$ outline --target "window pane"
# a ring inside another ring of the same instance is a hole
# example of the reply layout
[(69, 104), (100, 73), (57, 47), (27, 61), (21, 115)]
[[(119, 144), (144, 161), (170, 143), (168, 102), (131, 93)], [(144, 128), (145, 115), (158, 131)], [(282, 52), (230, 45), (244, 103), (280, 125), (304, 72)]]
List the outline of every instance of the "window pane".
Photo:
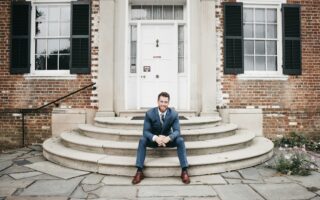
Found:
[(70, 52), (70, 40), (68, 39), (60, 39), (60, 44), (59, 53), (62, 54), (69, 54)]
[(184, 55), (184, 42), (182, 41), (181, 40), (178, 44), (178, 55), (179, 57), (183, 57)]
[(244, 22), (253, 22), (253, 9), (249, 8), (245, 8), (244, 11)]
[(49, 22), (48, 27), (48, 35), (51, 36), (59, 36), (59, 23), (57, 23)]
[(256, 31), (255, 29), (255, 38), (265, 38), (265, 25), (257, 25), (256, 23), (255, 27)]
[(131, 41), (137, 41), (137, 27), (135, 26), (131, 26)]
[(277, 14), (276, 9), (267, 9), (267, 22), (272, 23), (276, 23), (277, 21)]
[(254, 69), (254, 57), (252, 56), (245, 56), (244, 59), (244, 67), (245, 71), (253, 71)]
[(184, 49), (184, 27), (183, 25), (179, 25), (178, 28), (178, 73), (183, 73), (184, 71), (184, 52), (185, 54)]
[(35, 26), (36, 31), (35, 29), (36, 35), (37, 37), (46, 36), (47, 36), (47, 22), (36, 22), (36, 28)]
[(173, 19), (173, 6), (163, 6), (163, 19)]
[(36, 51), (35, 49), (36, 54), (46, 54), (46, 40), (42, 39), (36, 39), (35, 41)]
[(162, 6), (153, 6), (153, 19), (162, 19)]
[(47, 20), (51, 21), (55, 21), (55, 22), (59, 21), (60, 17), (60, 8), (55, 6), (50, 6), (49, 9), (49, 19)]
[(136, 41), (132, 41), (131, 44), (131, 57), (136, 57), (136, 51), (137, 47), (136, 44), (137, 42)]
[(256, 59), (255, 63), (256, 65), (256, 71), (265, 71), (266, 69), (266, 65), (265, 56), (257, 56), (255, 57)]
[(70, 14), (71, 16), (70, 6), (63, 6), (62, 8), (61, 6), (60, 20), (63, 21), (70, 21)]
[(141, 14), (141, 18), (144, 19), (151, 20), (152, 18), (152, 6), (142, 6)]
[(46, 62), (45, 55), (36, 55), (35, 60), (35, 69), (38, 70), (45, 70), (46, 68)]
[(183, 6), (182, 5), (180, 6), (174, 6), (174, 19), (177, 20), (183, 20)]
[(42, 21), (47, 20), (48, 12), (48, 8), (43, 6), (37, 6), (36, 9), (36, 20), (38, 21)]
[(59, 40), (57, 39), (49, 39), (48, 42), (48, 54), (58, 54), (59, 44)]
[(267, 70), (270, 71), (276, 71), (277, 69), (277, 60), (276, 58), (278, 57), (274, 56), (268, 56), (267, 59)]
[(265, 22), (265, 9), (255, 9), (255, 21), (258, 22)]
[(270, 55), (277, 55), (277, 45), (276, 41), (267, 41), (267, 54)]
[(135, 20), (140, 19), (141, 19), (140, 12), (141, 14), (141, 6), (137, 6), (135, 5), (131, 7), (131, 19)]
[(244, 27), (244, 37), (247, 38), (253, 38), (254, 37), (253, 34), (253, 24), (245, 24)]
[(245, 39), (244, 44), (244, 50), (245, 54), (249, 54), (253, 55), (254, 53), (254, 41), (246, 41)]
[(277, 32), (276, 25), (267, 25), (267, 38), (277, 38)]
[(255, 44), (255, 54), (262, 55), (266, 54), (265, 53), (265, 41), (256, 41)]
[(63, 70), (67, 70), (71, 67), (69, 67), (70, 60), (70, 56), (68, 55), (60, 55), (59, 58), (59, 69)]
[(133, 25), (131, 27), (131, 36), (130, 41), (131, 39), (130, 48), (131, 48), (130, 51), (130, 58), (131, 56), (130, 63), (130, 73), (136, 73), (136, 64), (137, 48), (137, 26)]
[(183, 73), (184, 71), (184, 58), (179, 58), (178, 61), (178, 73)]
[(47, 61), (48, 62), (47, 65), (47, 70), (57, 70), (58, 68), (57, 64), (58, 58), (58, 56), (56, 55), (49, 55)]
[(60, 36), (70, 36), (70, 23), (68, 22), (64, 22), (60, 23)]

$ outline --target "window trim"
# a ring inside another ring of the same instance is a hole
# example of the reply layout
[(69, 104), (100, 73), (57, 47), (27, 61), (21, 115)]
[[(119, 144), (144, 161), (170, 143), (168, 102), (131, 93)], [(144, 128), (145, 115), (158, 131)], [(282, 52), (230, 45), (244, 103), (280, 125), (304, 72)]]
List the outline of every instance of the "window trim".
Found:
[[(72, 6), (70, 2), (72, 2), (72, 0), (56, 0), (52, 1), (38, 0), (34, 0), (31, 4), (31, 29), (30, 48), (30, 73), (25, 75), (25, 77), (51, 77), (54, 79), (59, 76), (61, 76), (64, 78), (68, 78), (66, 79), (72, 78), (77, 75), (73, 75), (70, 73), (70, 69), (68, 70), (36, 70), (35, 67), (35, 38), (36, 40), (35, 31), (35, 23), (36, 25), (35, 12), (36, 14), (35, 7), (38, 5), (49, 5), (56, 6), (67, 5)], [(71, 17), (70, 15), (70, 29), (72, 25)], [(71, 40), (71, 28), (70, 30), (70, 34), (69, 39)], [(71, 11), (70, 14), (71, 16)], [(71, 46), (71, 41), (70, 43)], [(71, 55), (70, 58), (71, 60)]]
[(277, 40), (276, 38), (277, 44), (277, 71), (246, 71), (245, 69), (243, 74), (238, 74), (239, 78), (242, 79), (275, 79), (286, 80), (287, 76), (283, 74), (283, 70), (282, 66), (283, 62), (283, 55), (282, 51), (283, 47), (282, 42), (282, 21), (281, 2), (284, 0), (277, 0), (267, 3), (266, 1), (262, 3), (256, 4), (258, 3), (252, 3), (255, 1), (247, 0), (243, 0), (244, 4), (243, 5), (243, 9), (248, 8), (266, 8), (277, 9)]

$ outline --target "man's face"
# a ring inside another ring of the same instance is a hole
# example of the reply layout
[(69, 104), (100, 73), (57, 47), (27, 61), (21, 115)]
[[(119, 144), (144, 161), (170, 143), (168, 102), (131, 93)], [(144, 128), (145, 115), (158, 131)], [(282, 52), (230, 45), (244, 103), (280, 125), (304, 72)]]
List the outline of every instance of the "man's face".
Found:
[(168, 107), (169, 103), (169, 101), (168, 97), (166, 97), (160, 96), (159, 100), (158, 101), (158, 105), (159, 109), (161, 112), (165, 112)]

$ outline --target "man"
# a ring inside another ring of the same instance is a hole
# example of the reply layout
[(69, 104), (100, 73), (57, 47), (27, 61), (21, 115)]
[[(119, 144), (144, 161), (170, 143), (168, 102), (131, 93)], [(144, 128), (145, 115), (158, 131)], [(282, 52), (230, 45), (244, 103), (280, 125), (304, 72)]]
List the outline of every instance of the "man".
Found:
[(188, 165), (185, 144), (183, 139), (180, 134), (180, 127), (178, 113), (172, 109), (168, 107), (170, 99), (169, 94), (165, 92), (161, 92), (158, 96), (158, 107), (153, 108), (147, 111), (144, 122), (143, 132), (143, 136), (140, 138), (137, 153), (137, 158), (136, 163), (137, 171), (132, 181), (133, 184), (137, 184), (141, 182), (142, 179), (144, 179), (143, 170), (146, 153), (146, 147), (150, 147), (154, 148), (159, 147), (177, 147), (177, 152), (181, 168), (182, 168), (181, 177), (183, 183), (188, 184), (190, 183), (190, 179), (187, 171)]

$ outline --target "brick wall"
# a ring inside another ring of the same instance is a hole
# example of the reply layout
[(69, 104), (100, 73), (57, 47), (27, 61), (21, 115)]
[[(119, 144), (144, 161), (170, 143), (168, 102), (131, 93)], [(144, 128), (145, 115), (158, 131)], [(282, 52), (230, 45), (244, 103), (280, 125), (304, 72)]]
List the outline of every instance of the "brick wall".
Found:
[[(91, 18), (92, 38), (91, 44), (92, 64), (92, 74), (88, 75), (77, 75), (76, 79), (70, 80), (34, 79), (29, 79), (22, 75), (11, 75), (9, 71), (10, 69), (10, 59), (9, 55), (10, 51), (10, 20), (11, 16), (10, 9), (11, 0), (1, 0), (0, 3), (0, 87), (0, 113), (4, 109), (29, 108), (34, 108), (38, 107), (92, 83), (96, 81), (98, 47), (97, 34), (97, 30), (99, 7), (99, 0), (92, 0), (92, 14)], [(51, 114), (36, 114), (26, 118), (26, 129), (28, 133), (27, 143), (39, 143), (51, 136)], [(10, 114), (1, 113), (0, 116), (0, 146), (4, 145), (8, 147), (14, 147), (20, 144), (21, 129), (19, 117), (14, 117)], [(98, 105), (96, 92), (89, 89), (87, 89), (64, 100), (62, 104), (76, 108), (83, 108), (96, 109)]]
[(302, 69), (302, 75), (298, 76), (289, 76), (288, 80), (240, 80), (234, 75), (223, 75), (223, 21), (222, 8), (221, 4), (217, 4), (216, 11), (217, 20), (218, 20), (217, 30), (219, 38), (218, 43), (220, 51), (219, 66), (217, 73), (218, 87), (220, 99), (218, 101), (219, 107), (240, 108), (246, 108), (251, 107), (263, 109), (264, 116), (263, 125), (264, 134), (268, 137), (275, 137), (276, 134), (285, 134), (292, 131), (301, 132), (313, 137), (320, 138), (320, 61), (319, 57), (320, 53), (320, 14), (319, 16), (320, 5), (319, 1), (305, 0), (288, 0), (287, 3), (297, 3), (301, 4), (301, 13)]

